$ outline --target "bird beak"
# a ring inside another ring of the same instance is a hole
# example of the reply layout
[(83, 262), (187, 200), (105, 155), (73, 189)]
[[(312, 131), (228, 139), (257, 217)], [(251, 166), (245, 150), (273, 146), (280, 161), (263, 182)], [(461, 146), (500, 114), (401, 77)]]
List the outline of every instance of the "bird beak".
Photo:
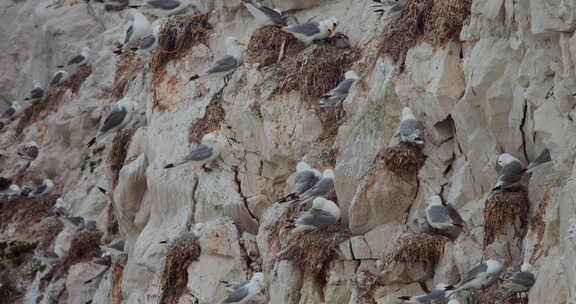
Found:
[(242, 46), (246, 46), (247, 44), (244, 42), (242, 42), (238, 41), (238, 44)]

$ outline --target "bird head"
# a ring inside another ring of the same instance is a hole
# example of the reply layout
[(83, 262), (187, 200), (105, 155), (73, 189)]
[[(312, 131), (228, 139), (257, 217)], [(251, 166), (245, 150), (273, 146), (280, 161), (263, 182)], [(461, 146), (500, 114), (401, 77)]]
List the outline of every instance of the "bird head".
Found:
[(491, 274), (500, 272), (502, 270), (503, 266), (501, 263), (495, 260), (487, 260), (485, 262), (487, 266), (487, 273)]
[(521, 271), (524, 272), (531, 272), (533, 269), (532, 265), (529, 263), (525, 263), (521, 265)]
[(443, 205), (441, 197), (437, 195), (434, 195), (430, 197), (427, 202), (429, 206), (430, 205)]
[(411, 108), (409, 107), (404, 107), (402, 111), (402, 120), (411, 119), (415, 119), (415, 117)]
[(90, 48), (87, 46), (86, 46), (82, 48), (81, 51), (81, 55), (85, 57), (88, 57), (89, 51), (90, 53)]
[(499, 166), (503, 167), (515, 161), (519, 161), (517, 158), (508, 153), (502, 153), (498, 158), (497, 162)]
[(246, 43), (241, 41), (236, 37), (232, 36), (228, 37), (227, 37), (225, 41), (225, 46), (229, 49), (243, 47), (247, 46), (246, 45)]
[(33, 79), (33, 88), (40, 88), (41, 86), (41, 85), (40, 81), (35, 79), (34, 81)]
[(265, 278), (263, 273), (261, 272), (257, 272), (255, 273), (254, 273), (251, 279), (251, 281), (255, 282), (260, 289), (264, 289), (266, 286)]
[(350, 70), (346, 72), (344, 76), (345, 79), (358, 79), (356, 80), (360, 79), (360, 78), (356, 72), (352, 70)]
[(325, 169), (323, 172), (322, 177), (327, 178), (334, 179), (334, 171), (331, 169)]
[(296, 171), (299, 172), (307, 171), (312, 170), (311, 166), (309, 166), (306, 162), (302, 161), (301, 161), (297, 164), (296, 169)]

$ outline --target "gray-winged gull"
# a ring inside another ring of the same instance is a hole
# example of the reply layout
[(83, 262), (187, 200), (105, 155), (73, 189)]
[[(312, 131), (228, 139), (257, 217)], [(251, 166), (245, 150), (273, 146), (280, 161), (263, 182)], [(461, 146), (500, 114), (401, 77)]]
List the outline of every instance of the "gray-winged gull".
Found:
[(65, 227), (66, 227), (72, 230), (79, 231), (85, 229), (95, 230), (97, 229), (97, 225), (96, 221), (92, 220), (87, 220), (80, 216), (77, 216), (73, 217), (65, 215), (65, 216), (60, 217), (60, 218), (65, 225)]
[(387, 13), (387, 17), (391, 17), (400, 14), (403, 10), (406, 5), (406, 0), (373, 0), (376, 4), (373, 5), (372, 8), (375, 8), (374, 12), (379, 14), (382, 16)]
[(180, 161), (176, 163), (172, 163), (168, 164), (164, 167), (166, 169), (173, 168), (186, 163), (190, 162), (197, 166), (198, 166), (207, 171), (212, 170), (206, 166), (206, 165), (218, 157), (222, 149), (222, 138), (215, 132), (204, 135), (202, 139), (202, 143), (198, 145), (190, 152)]
[(180, 13), (186, 9), (190, 4), (188, 0), (149, 0), (143, 5), (130, 5), (129, 8), (143, 8), (147, 12), (158, 17), (166, 17)]
[[(139, 41), (144, 38), (149, 34), (150, 27), (150, 23), (146, 17), (136, 9), (132, 9), (131, 11), (133, 19), (131, 24), (126, 30), (120, 46), (120, 49), (125, 46), (130, 48), (132, 43)], [(121, 53), (121, 50), (119, 50), (114, 53)]]
[[(88, 46), (82, 48), (80, 54), (76, 56), (69, 60), (67, 64), (68, 66), (72, 66), (74, 65), (79, 66), (87, 63), (89, 57), (90, 49)], [(59, 68), (63, 68), (64, 66), (62, 65), (60, 66), (56, 66)]]
[(333, 17), (328, 19), (317, 22), (310, 22), (302, 24), (296, 24), (284, 27), (283, 30), (291, 34), (296, 38), (302, 41), (307, 44), (311, 44), (316, 40), (320, 40), (331, 36), (335, 34), (336, 29), (338, 25), (338, 19)]
[(159, 38), (159, 34), (163, 24), (164, 24), (164, 20), (158, 18), (151, 26), (151, 32), (147, 36), (136, 42), (131, 46), (131, 50), (139, 54), (143, 54), (152, 52), (157, 47)]
[(89, 147), (96, 143), (97, 140), (105, 136), (111, 132), (122, 128), (127, 125), (130, 121), (133, 115), (134, 107), (134, 103), (131, 98), (125, 97), (116, 103), (111, 109), (102, 122), (97, 134), (88, 144), (88, 148)]
[(125, 252), (125, 240), (119, 240), (112, 242), (109, 244), (102, 246), (100, 246), (101, 250), (113, 256), (117, 256)]
[(265, 6), (257, 0), (243, 0), (244, 5), (257, 21), (263, 25), (275, 25), (286, 26), (298, 23), (297, 19), (293, 16), (284, 14), (280, 10), (272, 8)]
[(33, 86), (31, 91), (30, 92), (30, 96), (24, 99), (26, 100), (37, 101), (43, 98), (44, 94), (44, 89), (43, 89), (39, 80), (33, 80)]
[(321, 174), (319, 171), (313, 168), (304, 161), (300, 161), (296, 167), (296, 176), (290, 193), (286, 196), (278, 200), (277, 203), (281, 203), (296, 199), (302, 194), (311, 188), (319, 181)]
[(450, 297), (454, 293), (461, 290), (470, 289), (480, 289), (485, 288), (490, 286), (497, 281), (499, 275), (503, 267), (501, 263), (495, 260), (486, 260), (469, 271), (464, 278), (455, 286), (454, 290), (448, 292)]
[(529, 291), (534, 284), (536, 280), (535, 275), (531, 272), (532, 268), (530, 264), (524, 263), (521, 267), (521, 272), (507, 272), (503, 273), (501, 277), (502, 282), (502, 287), (507, 290), (507, 295), (510, 296), (517, 293), (521, 293)]
[(32, 161), (36, 159), (38, 157), (40, 150), (39, 146), (33, 141), (31, 141), (21, 146), (17, 153), (19, 157), (28, 161)]
[(455, 223), (450, 214), (448, 209), (443, 205), (442, 200), (439, 195), (432, 195), (428, 200), (428, 206), (426, 210), (426, 219), (429, 225), (434, 228), (440, 230), (444, 230), (456, 227), (462, 227), (462, 225)]
[(401, 296), (397, 298), (407, 303), (429, 303), (433, 301), (447, 300), (447, 290), (451, 290), (452, 286), (442, 283), (438, 283), (433, 290), (426, 294), (417, 296)]
[(49, 84), (51, 86), (55, 86), (60, 84), (67, 80), (68, 80), (69, 76), (68, 72), (63, 70), (60, 70), (55, 72)]
[(69, 216), (68, 212), (63, 205), (64, 201), (62, 197), (58, 197), (60, 198), (57, 198), (55, 204), (51, 207), (46, 216), (47, 217), (62, 217)]
[(321, 107), (335, 107), (340, 106), (345, 99), (348, 95), (350, 89), (355, 82), (361, 78), (353, 71), (351, 70), (345, 73), (344, 77), (345, 79), (338, 84), (337, 87), (332, 90), (327, 94), (321, 97), (320, 104)]
[(526, 167), (525, 167), (519, 159), (508, 153), (504, 153), (499, 156), (497, 162), (502, 168), (498, 176), (496, 184), (491, 191), (495, 191), (513, 187), (519, 183), (525, 173), (544, 163), (551, 161), (550, 153), (548, 149), (544, 149), (538, 157)]
[(90, 279), (84, 282), (83, 284), (88, 284), (94, 282), (99, 282), (101, 279), (111, 267), (112, 265), (112, 257), (110, 254), (104, 253), (101, 257), (93, 259), (92, 261), (93, 263), (99, 265), (104, 266), (106, 267), (97, 274), (97, 275)]
[(402, 111), (402, 116), (400, 124), (396, 132), (395, 137), (399, 137), (402, 143), (407, 143), (420, 145), (424, 145), (424, 127), (415, 117), (410, 107), (405, 107)]
[(246, 281), (236, 285), (236, 287), (232, 293), (227, 297), (223, 300), (218, 303), (221, 304), (242, 304), (246, 303), (251, 299), (260, 293), (265, 287), (265, 282), (263, 273), (259, 272), (253, 274), (252, 278), (248, 281)]
[(166, 240), (161, 241), (160, 244), (163, 244), (172, 245), (185, 240), (196, 237), (196, 235), (194, 232), (190, 231), (187, 231), (180, 234), (173, 238), (170, 238)]
[(4, 201), (9, 200), (11, 200), (21, 195), (21, 190), (19, 186), (15, 184), (11, 184), (5, 189), (1, 189), (0, 192), (0, 200)]
[(311, 209), (301, 214), (294, 222), (295, 229), (294, 232), (298, 232), (317, 229), (324, 229), (338, 222), (341, 215), (341, 209), (333, 202), (322, 197), (318, 197), (313, 200)]
[(33, 256), (42, 263), (48, 265), (55, 264), (59, 262), (60, 258), (54, 251), (40, 251), (42, 252), (38, 252)]
[(44, 179), (41, 183), (41, 184), (36, 187), (33, 191), (29, 193), (28, 197), (37, 197), (49, 194), (54, 188), (54, 183), (49, 179)]
[(15, 101), (10, 104), (10, 105), (2, 114), (2, 118), (11, 118), (15, 117), (20, 113), (21, 109), (21, 108), (20, 104), (16, 101)]
[(334, 171), (331, 169), (324, 169), (322, 176), (314, 186), (302, 194), (297, 196), (297, 199), (303, 203), (309, 200), (326, 195), (331, 192), (334, 188)]
[(202, 73), (190, 77), (189, 82), (193, 81), (200, 78), (204, 78), (225, 77), (225, 82), (228, 76), (235, 71), (237, 67), (241, 65), (244, 48), (246, 44), (235, 37), (226, 37), (225, 44), (227, 55), (226, 55), (215, 62), (213, 64), (209, 69)]

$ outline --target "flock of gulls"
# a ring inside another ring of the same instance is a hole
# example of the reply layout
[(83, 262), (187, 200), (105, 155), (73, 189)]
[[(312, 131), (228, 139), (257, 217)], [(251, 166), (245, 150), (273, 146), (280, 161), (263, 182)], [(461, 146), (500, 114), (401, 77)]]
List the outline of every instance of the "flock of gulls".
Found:
[[(295, 176), (290, 192), (275, 203), (311, 203), (311, 208), (298, 216), (291, 224), (296, 232), (323, 229), (340, 221), (341, 211), (336, 203), (326, 198), (334, 189), (334, 170), (325, 168), (322, 172), (302, 161), (297, 164)], [(414, 296), (401, 296), (399, 300), (408, 303), (428, 303), (439, 300), (454, 304), (460, 303), (452, 296), (460, 291), (472, 289), (483, 289), (500, 280), (510, 294), (528, 291), (536, 280), (529, 264), (523, 264), (518, 272), (502, 272), (504, 265), (497, 260), (484, 260), (474, 267), (456, 284), (438, 284), (430, 293)], [(190, 5), (183, 0), (150, 0), (141, 5), (128, 5), (128, 0), (93, 0), (93, 2), (114, 5), (124, 4), (132, 9), (132, 20), (115, 52), (119, 54), (128, 50), (139, 54), (153, 50), (157, 44), (162, 23), (166, 17), (183, 12)], [(263, 25), (275, 25), (308, 45), (336, 36), (337, 18), (330, 18), (317, 22), (299, 23), (295, 17), (265, 6), (256, 0), (243, 0), (247, 10)], [(517, 158), (507, 153), (500, 155), (497, 163), (502, 168), (493, 189), (493, 193), (502, 192), (518, 185), (524, 175), (539, 165), (551, 160), (549, 151), (545, 149), (533, 162), (526, 166)], [(209, 172), (208, 164), (215, 161), (224, 147), (225, 140), (217, 131), (203, 136), (201, 143), (180, 159), (165, 166), (166, 170), (190, 163)], [(222, 77), (226, 80), (242, 62), (242, 55), (246, 44), (235, 37), (227, 37), (225, 41), (226, 55), (215, 61), (209, 69), (189, 78), (189, 82), (207, 78)], [(87, 145), (93, 145), (115, 131), (120, 130), (131, 122), (136, 103), (131, 98), (123, 98), (115, 104), (103, 118), (95, 136)], [(423, 147), (425, 136), (423, 124), (418, 121), (409, 107), (402, 109), (401, 120), (395, 135), (401, 145)], [(462, 228), (462, 224), (456, 222), (439, 195), (434, 195), (428, 199), (425, 220), (436, 231), (443, 231), (457, 227)], [(230, 295), (219, 303), (245, 303), (262, 291), (266, 285), (263, 273), (254, 273), (252, 279), (229, 285)], [(8, 183), (0, 189), (0, 201), (7, 201), (23, 196), (38, 197), (50, 194), (55, 188), (53, 180), (45, 179), (32, 188)], [(320, 107), (336, 107), (341, 105), (354, 83), (362, 78), (354, 71), (347, 71), (342, 82), (319, 100)], [(63, 206), (63, 199), (59, 197), (48, 215), (59, 218), (68, 230), (76, 231), (84, 229), (97, 229), (96, 221), (77, 216), (71, 216)], [(101, 247), (105, 254), (92, 262), (105, 267), (96, 277), (84, 283), (99, 281), (112, 264), (112, 258), (125, 253), (125, 240), (119, 240)], [(21, 145), (16, 156), (27, 162), (26, 168), (37, 158), (42, 150), (34, 141)], [(378, 13), (396, 13), (402, 11), (404, 1), (390, 0), (373, 0)], [(34, 80), (32, 89), (26, 100), (33, 103), (41, 102), (46, 94), (39, 80)], [(66, 66), (70, 68), (88, 64), (90, 48), (84, 47), (78, 55), (69, 60)], [(48, 86), (56, 86), (70, 78), (64, 65), (59, 65)], [(175, 237), (160, 243), (170, 245), (195, 236), (203, 224), (196, 224), (193, 231), (186, 231)], [(59, 262), (60, 258), (54, 251), (37, 252), (36, 257), (43, 263), (51, 265)], [(23, 111), (21, 105), (15, 101), (2, 115), (2, 119), (13, 120)], [(159, 19), (151, 24), (140, 10), (156, 15)]]

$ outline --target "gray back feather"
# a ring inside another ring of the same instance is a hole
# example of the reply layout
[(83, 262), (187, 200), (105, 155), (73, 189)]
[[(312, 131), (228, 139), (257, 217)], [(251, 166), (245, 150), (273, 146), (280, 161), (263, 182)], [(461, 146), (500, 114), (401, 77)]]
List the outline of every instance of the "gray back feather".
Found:
[(44, 93), (44, 90), (41, 88), (36, 88), (32, 90), (31, 91), (31, 98), (35, 99), (42, 98)]
[(328, 194), (333, 189), (334, 185), (333, 183), (333, 179), (329, 178), (320, 178), (320, 180), (311, 188), (302, 195), (302, 199), (309, 199), (309, 198), (322, 196)]
[(129, 43), (133, 33), (134, 29), (133, 30), (133, 25), (129, 25), (131, 26), (127, 29), (125, 37), (124, 44), (125, 44)]
[(55, 85), (57, 84), (63, 79), (64, 75), (64, 74), (60, 72), (56, 74), (53, 78), (50, 83), (50, 85)]
[(318, 182), (319, 178), (319, 177), (315, 175), (313, 171), (307, 170), (305, 171), (299, 172), (296, 176), (294, 183), (293, 190), (292, 192), (297, 194), (301, 194), (308, 190), (312, 187)]
[(184, 161), (201, 161), (206, 159), (210, 157), (213, 153), (213, 148), (208, 146), (204, 144), (200, 144), (186, 156), (185, 155)]
[(307, 36), (312, 36), (319, 33), (320, 32), (319, 25), (318, 23), (314, 22), (309, 22), (311, 23), (298, 24), (292, 25), (285, 28), (285, 30), (292, 33), (296, 33), (301, 34)]
[(441, 205), (433, 205), (428, 207), (426, 211), (429, 219), (432, 223), (451, 223), (452, 221), (447, 208)]
[(226, 299), (221, 302), (221, 304), (226, 304), (237, 303), (241, 301), (243, 299), (249, 294), (249, 290), (247, 284), (243, 286), (235, 289), (233, 293), (229, 295)]
[(154, 35), (148, 35), (142, 40), (138, 48), (142, 50), (145, 50), (149, 48), (155, 44), (153, 43), (157, 40), (156, 39)]
[(522, 176), (526, 171), (522, 164), (518, 161), (513, 161), (502, 168), (500, 172), (498, 180), (503, 182), (503, 187), (519, 182), (521, 180)]
[(71, 65), (81, 63), (85, 58), (85, 57), (81, 55), (78, 55), (74, 57), (68, 62), (68, 65)]
[(320, 209), (316, 209), (312, 208), (303, 217), (299, 218), (296, 222), (301, 225), (312, 226), (316, 227), (319, 229), (323, 229), (332, 225), (336, 223), (337, 219), (330, 213), (326, 211)]
[(487, 264), (483, 262), (479, 265), (475, 267), (468, 272), (466, 276), (459, 284), (460, 285), (462, 285), (471, 281), (475, 279), (479, 276), (479, 274), (486, 272), (488, 268)]
[(356, 80), (357, 79), (346, 79), (342, 81), (341, 81), (338, 86), (334, 89), (334, 95), (347, 95), (352, 85)]
[(118, 126), (121, 125), (125, 118), (127, 114), (127, 112), (126, 108), (122, 107), (114, 107), (110, 113), (109, 113), (104, 122), (100, 130), (100, 133), (105, 133)]
[(210, 74), (224, 72), (230, 72), (234, 70), (240, 64), (238, 60), (234, 57), (230, 55), (227, 55), (216, 61), (212, 67), (206, 72)]
[(174, 0), (152, 0), (147, 2), (149, 5), (155, 8), (167, 10), (171, 10), (176, 8), (182, 4), (178, 1)]

